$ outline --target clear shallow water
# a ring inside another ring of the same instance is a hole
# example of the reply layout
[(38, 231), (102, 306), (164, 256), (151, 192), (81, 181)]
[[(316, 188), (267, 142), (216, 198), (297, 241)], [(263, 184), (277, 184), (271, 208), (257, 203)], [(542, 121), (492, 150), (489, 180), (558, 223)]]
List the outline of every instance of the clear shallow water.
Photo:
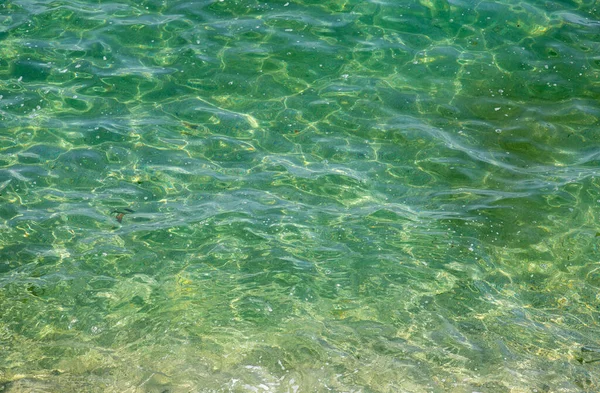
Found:
[[(0, 385), (5, 392), (588, 392), (600, 390), (598, 352), (581, 352), (581, 346), (598, 347), (599, 268), (600, 136), (598, 129), (600, 86), (600, 7), (591, 1), (467, 2), (423, 1), (389, 2), (260, 2), (227, 0), (140, 2), (8, 1), (0, 4)], [(134, 209), (117, 223), (115, 210)]]

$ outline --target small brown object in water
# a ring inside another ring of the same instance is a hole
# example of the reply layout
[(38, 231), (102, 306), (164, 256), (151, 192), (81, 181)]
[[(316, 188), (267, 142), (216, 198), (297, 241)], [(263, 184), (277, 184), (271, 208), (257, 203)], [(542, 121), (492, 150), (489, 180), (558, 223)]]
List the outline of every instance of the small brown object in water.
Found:
[(122, 210), (124, 211), (116, 210), (112, 211), (111, 214), (117, 213), (116, 217), (115, 217), (118, 222), (122, 224), (123, 216), (124, 218), (125, 214), (134, 213), (134, 211), (130, 209), (126, 208)]

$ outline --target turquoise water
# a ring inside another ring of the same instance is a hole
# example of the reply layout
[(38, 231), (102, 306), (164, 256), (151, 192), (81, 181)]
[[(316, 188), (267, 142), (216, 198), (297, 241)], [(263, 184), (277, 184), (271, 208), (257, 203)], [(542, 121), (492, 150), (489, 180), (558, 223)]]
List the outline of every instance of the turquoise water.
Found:
[(1, 392), (469, 392), (596, 392), (600, 390), (600, 226), (599, 222), (600, 186), (600, 6), (594, 1), (446, 1), (442, 0), (372, 1), (125, 1), (7, 0), (0, 4), (0, 386)]

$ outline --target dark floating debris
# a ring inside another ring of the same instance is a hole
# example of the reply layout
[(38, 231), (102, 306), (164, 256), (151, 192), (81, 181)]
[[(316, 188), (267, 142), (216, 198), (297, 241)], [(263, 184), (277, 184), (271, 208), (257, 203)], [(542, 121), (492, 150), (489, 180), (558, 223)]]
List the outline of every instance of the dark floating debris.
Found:
[(127, 208), (125, 208), (121, 210), (114, 210), (110, 213), (112, 214), (116, 214), (115, 219), (120, 223), (122, 223), (123, 217), (127, 214), (134, 213), (134, 210)]
[(183, 121), (182, 123), (186, 128), (194, 130), (198, 129), (199, 127), (198, 125)]
[(600, 353), (600, 348), (593, 347), (589, 346), (582, 346), (581, 348), (581, 352), (589, 352)]
[[(600, 354), (600, 348), (593, 347), (587, 346), (582, 346), (580, 351), (584, 354)], [(593, 363), (600, 361), (600, 358), (585, 359), (584, 356), (586, 355), (582, 355), (575, 358), (580, 363), (584, 364)], [(588, 357), (590, 356), (585, 356)]]

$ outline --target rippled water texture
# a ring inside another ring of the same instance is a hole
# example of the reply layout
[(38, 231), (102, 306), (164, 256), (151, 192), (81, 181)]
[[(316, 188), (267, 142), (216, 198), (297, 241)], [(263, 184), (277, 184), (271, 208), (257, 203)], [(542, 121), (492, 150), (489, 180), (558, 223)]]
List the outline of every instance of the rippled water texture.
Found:
[(2, 392), (117, 392), (148, 393), (219, 392), (528, 392), (600, 392), (600, 250), (600, 129), (600, 6), (594, 1), (339, 0), (271, 1), (125, 1), (7, 0), (0, 4), (0, 385)]

